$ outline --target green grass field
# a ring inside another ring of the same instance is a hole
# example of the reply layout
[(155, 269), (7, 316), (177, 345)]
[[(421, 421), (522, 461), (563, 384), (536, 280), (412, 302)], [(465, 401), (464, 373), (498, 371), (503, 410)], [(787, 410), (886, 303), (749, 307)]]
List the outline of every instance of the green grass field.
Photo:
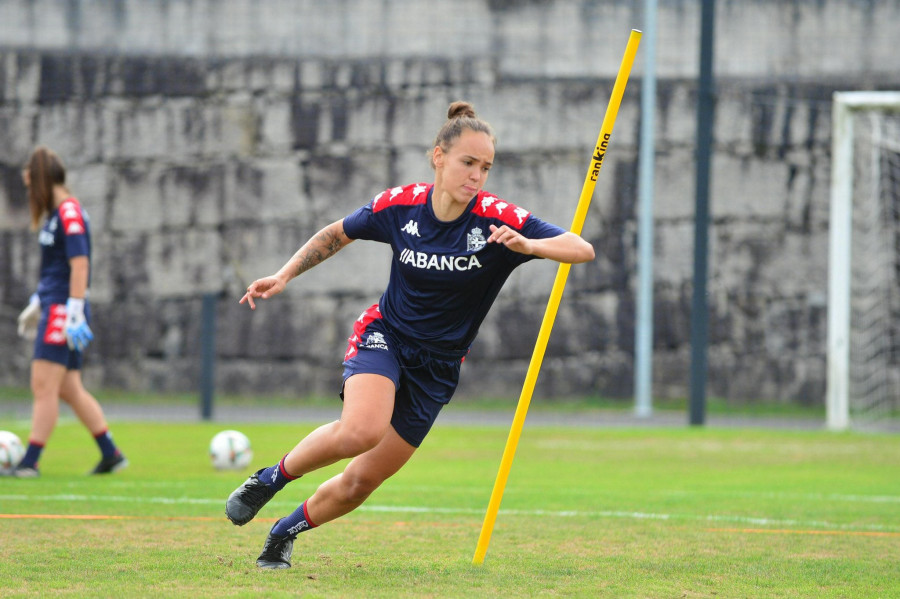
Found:
[[(339, 467), (313, 473), (288, 486), (248, 526), (234, 527), (224, 517), (224, 499), (250, 472), (216, 472), (209, 464), (206, 448), (215, 431), (236, 427), (252, 439), (256, 456), (251, 469), (272, 464), (311, 428), (312, 424), (173, 423), (113, 422), (115, 437), (132, 462), (128, 469), (105, 478), (85, 476), (99, 455), (82, 426), (68, 419), (61, 422), (43, 457), (40, 480), (0, 479), (0, 596), (157, 597), (290, 596), (335, 597), (900, 597), (900, 436), (703, 428), (641, 430), (525, 427), (484, 564), (476, 567), (471, 562), (509, 429), (437, 425), (411, 462), (354, 513), (298, 537), (291, 570), (259, 571), (254, 563), (271, 523), (290, 512)], [(27, 437), (28, 423), (0, 419), (0, 428)]]

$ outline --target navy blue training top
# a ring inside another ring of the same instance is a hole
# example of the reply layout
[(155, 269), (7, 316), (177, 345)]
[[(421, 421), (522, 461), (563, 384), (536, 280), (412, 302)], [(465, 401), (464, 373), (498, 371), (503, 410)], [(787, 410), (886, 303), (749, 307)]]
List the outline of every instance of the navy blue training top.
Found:
[(41, 246), (41, 262), (38, 294), (42, 305), (65, 303), (69, 297), (71, 268), (68, 260), (80, 256), (87, 256), (89, 260), (91, 251), (89, 218), (76, 199), (69, 197), (47, 219), (39, 234), (39, 242)]
[(407, 342), (442, 351), (465, 352), (474, 340), (480, 326), (506, 280), (514, 268), (536, 257), (515, 252), (498, 243), (486, 243), (491, 224), (499, 227), (505, 224), (531, 239), (556, 237), (566, 232), (558, 226), (542, 221), (526, 210), (484, 191), (473, 198), (462, 215), (453, 221), (441, 221), (434, 215), (431, 198), (433, 185), (421, 183), (389, 189), (379, 194), (369, 203), (346, 217), (343, 222), (344, 232), (349, 238), (372, 240), (390, 244), (393, 252), (389, 283), (379, 303), (381, 314), (386, 323)]

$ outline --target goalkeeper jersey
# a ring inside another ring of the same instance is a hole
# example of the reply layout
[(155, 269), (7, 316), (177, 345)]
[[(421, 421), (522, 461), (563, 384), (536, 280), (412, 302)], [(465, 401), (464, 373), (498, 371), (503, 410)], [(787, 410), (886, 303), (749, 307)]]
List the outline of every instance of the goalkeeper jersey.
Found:
[(491, 224), (497, 226), (508, 225), (529, 239), (548, 238), (564, 234), (564, 230), (538, 218), (526, 210), (484, 191), (479, 192), (470, 202), (461, 216), (450, 222), (438, 220), (432, 209), (432, 184), (419, 183), (386, 190), (343, 220), (344, 232), (349, 238), (371, 240), (390, 244), (393, 253), (389, 283), (379, 302), (381, 315), (388, 326), (406, 342), (443, 352), (464, 354), (472, 343), (481, 324), (507, 278), (515, 268), (536, 257), (515, 252), (498, 243), (487, 243)]
[(39, 242), (41, 246), (41, 262), (38, 292), (42, 306), (57, 303), (65, 304), (69, 296), (71, 267), (68, 260), (80, 256), (87, 256), (90, 261), (91, 249), (89, 219), (77, 199), (70, 197), (61, 203), (45, 222), (39, 234)]

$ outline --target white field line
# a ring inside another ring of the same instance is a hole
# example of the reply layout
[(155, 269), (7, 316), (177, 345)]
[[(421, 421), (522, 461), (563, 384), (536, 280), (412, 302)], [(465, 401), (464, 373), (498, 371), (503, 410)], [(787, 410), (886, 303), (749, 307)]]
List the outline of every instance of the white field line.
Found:
[(809, 500), (837, 501), (848, 502), (871, 503), (895, 503), (900, 504), (900, 496), (875, 496), (853, 495), (829, 494), (792, 494), (770, 493), (761, 493), (759, 494), (753, 494), (754, 497), (759, 497), (779, 499), (788, 498), (795, 498)]
[[(789, 519), (778, 519), (715, 514), (689, 514), (602, 510), (594, 511), (508, 510), (500, 509), (499, 515), (532, 517), (536, 516), (565, 518), (572, 517), (675, 521), (695, 521), (721, 524), (728, 523), (761, 526), (800, 528), (811, 528), (846, 531), (900, 532), (900, 525), (858, 524), (840, 524), (826, 521)], [(69, 494), (37, 495), (0, 494), (0, 506), (7, 501), (52, 501), (93, 503), (98, 502), (111, 502), (141, 504), (187, 505), (219, 505), (224, 509), (224, 500), (220, 498), (160, 497), (143, 497)], [(450, 514), (483, 515), (485, 509), (408, 506), (362, 505), (356, 511), (380, 513), (435, 514)], [(268, 504), (294, 509), (298, 503), (285, 501), (272, 501)]]

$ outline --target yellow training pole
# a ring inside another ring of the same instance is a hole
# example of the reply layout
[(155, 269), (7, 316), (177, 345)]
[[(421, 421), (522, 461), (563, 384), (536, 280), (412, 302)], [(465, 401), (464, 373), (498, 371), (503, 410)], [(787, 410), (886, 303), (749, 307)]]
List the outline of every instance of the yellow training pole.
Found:
[[(472, 564), (483, 563), (512, 463), (550, 334), (571, 265), (562, 263), (559, 267), (517, 407), (476, 549)], [(614, 124), (642, 33), (632, 29), (625, 51), (584, 183), (571, 231), (580, 235), (587, 214), (603, 159), (607, 151)]]

